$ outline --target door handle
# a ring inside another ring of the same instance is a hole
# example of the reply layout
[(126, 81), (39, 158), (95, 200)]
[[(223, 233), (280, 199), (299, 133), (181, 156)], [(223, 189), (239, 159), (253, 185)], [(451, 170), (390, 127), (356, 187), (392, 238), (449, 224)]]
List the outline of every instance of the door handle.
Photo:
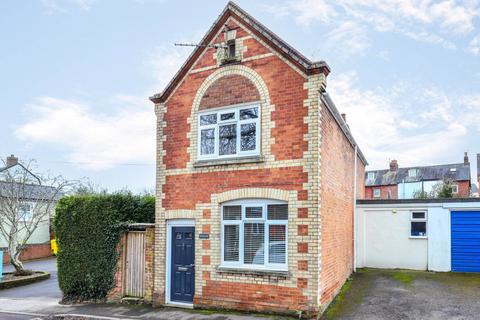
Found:
[(188, 268), (186, 267), (178, 267), (178, 271), (188, 271)]

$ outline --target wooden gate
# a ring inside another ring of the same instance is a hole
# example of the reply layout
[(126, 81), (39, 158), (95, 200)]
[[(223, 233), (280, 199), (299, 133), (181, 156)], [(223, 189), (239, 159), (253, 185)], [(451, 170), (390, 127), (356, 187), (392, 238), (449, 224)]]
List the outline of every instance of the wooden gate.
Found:
[(144, 283), (145, 267), (145, 231), (131, 231), (127, 233), (125, 267), (125, 278), (124, 296), (139, 297), (143, 298), (145, 293)]

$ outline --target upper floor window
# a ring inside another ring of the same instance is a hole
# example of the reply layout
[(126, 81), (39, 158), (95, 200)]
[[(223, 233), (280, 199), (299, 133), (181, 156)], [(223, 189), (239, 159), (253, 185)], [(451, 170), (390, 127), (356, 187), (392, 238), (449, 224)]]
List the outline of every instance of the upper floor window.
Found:
[(211, 111), (206, 111), (199, 114), (198, 139), (198, 159), (209, 159), (235, 157), (254, 155), (260, 154), (260, 109), (258, 105), (245, 106)]
[(454, 184), (451, 185), (452, 189), (452, 193), (454, 194), (458, 194), (458, 185)]
[(222, 207), (222, 266), (239, 267), (257, 269), (262, 268), (276, 270), (287, 270), (287, 252), (288, 244), (287, 240), (288, 228), (288, 207), (287, 203), (273, 200), (251, 199), (227, 202)]
[(409, 169), (408, 172), (408, 176), (411, 177), (417, 177), (418, 173), (418, 169), (414, 168), (415, 169)]
[(375, 180), (375, 172), (368, 172), (367, 175), (367, 180)]
[(27, 221), (32, 219), (33, 217), (33, 207), (32, 205), (28, 203), (23, 203), (25, 204), (20, 204), (19, 209), (19, 213), (21, 220)]
[(373, 197), (376, 198), (380, 198), (381, 196), (381, 190), (379, 189), (373, 189)]

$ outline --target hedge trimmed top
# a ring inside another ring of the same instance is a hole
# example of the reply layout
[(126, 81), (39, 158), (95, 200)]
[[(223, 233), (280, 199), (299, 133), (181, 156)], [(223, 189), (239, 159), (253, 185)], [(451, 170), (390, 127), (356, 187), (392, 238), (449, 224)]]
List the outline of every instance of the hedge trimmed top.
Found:
[(119, 194), (77, 195), (62, 198), (57, 205), (54, 221), (54, 227), (59, 249), (57, 262), (59, 283), (63, 294), (63, 300), (72, 302), (104, 299), (115, 284), (114, 279), (118, 257), (117, 247), (121, 234), (129, 223), (149, 223), (154, 222), (155, 206), (155, 200), (153, 196), (138, 196), (126, 193)]

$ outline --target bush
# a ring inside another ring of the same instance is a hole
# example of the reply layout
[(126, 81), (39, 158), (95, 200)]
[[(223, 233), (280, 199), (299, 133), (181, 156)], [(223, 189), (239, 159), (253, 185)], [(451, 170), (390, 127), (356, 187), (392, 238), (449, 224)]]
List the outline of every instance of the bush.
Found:
[(115, 284), (114, 279), (118, 257), (117, 247), (121, 233), (125, 230), (128, 223), (141, 222), (154, 222), (155, 201), (153, 196), (137, 196), (127, 193), (120, 194), (93, 194), (75, 195), (62, 198), (57, 204), (54, 221), (54, 228), (58, 246), (58, 278), (64, 301), (80, 301), (99, 300), (103, 299)]

